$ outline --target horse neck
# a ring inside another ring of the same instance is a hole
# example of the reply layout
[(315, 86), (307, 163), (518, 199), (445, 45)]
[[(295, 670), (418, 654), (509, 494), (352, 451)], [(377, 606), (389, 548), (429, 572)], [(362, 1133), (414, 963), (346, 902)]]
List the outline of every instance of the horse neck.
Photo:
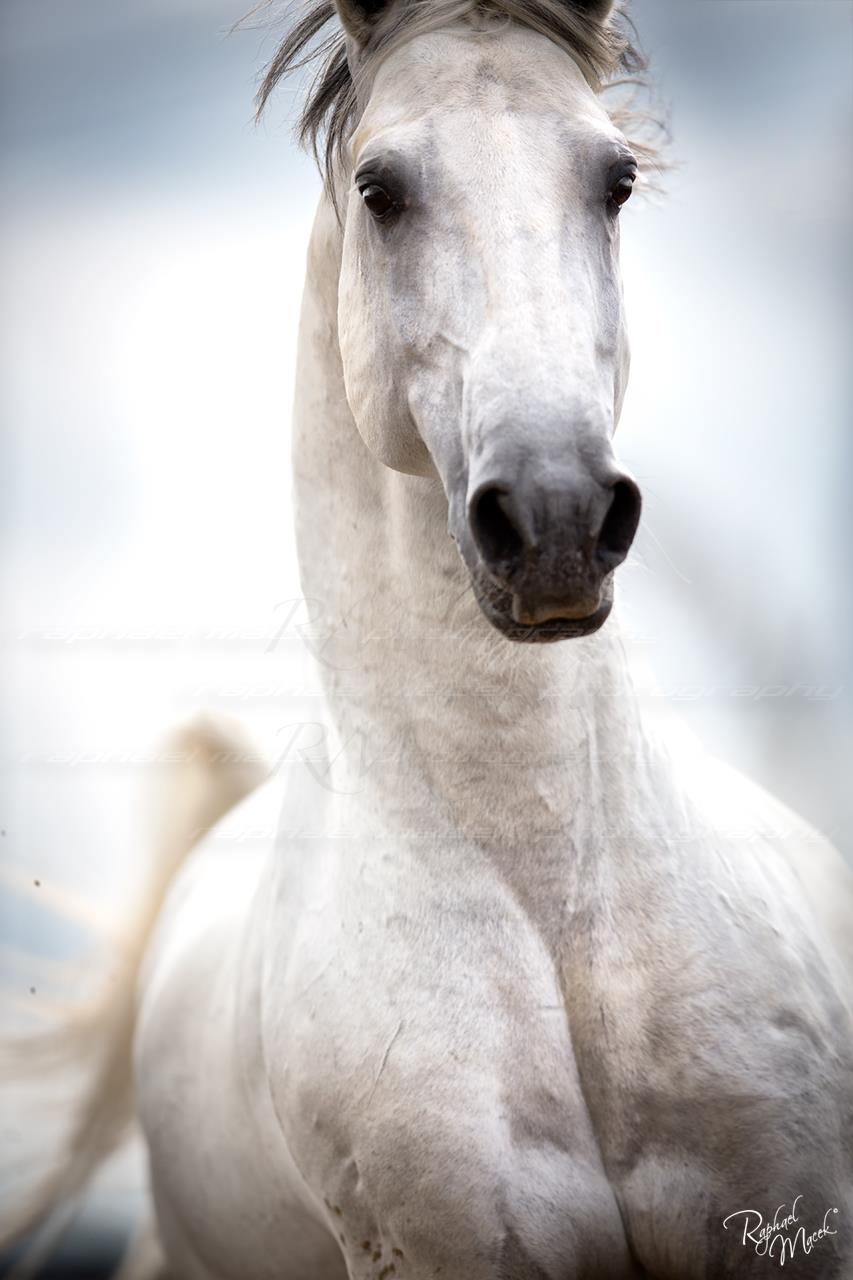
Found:
[(620, 811), (635, 803), (650, 755), (613, 619), (594, 637), (550, 646), (517, 645), (503, 639), (481, 615), (457, 551), (447, 532), (447, 504), (439, 481), (402, 475), (376, 462), (361, 439), (346, 400), (337, 332), (337, 286), (341, 247), (341, 232), (324, 200), (312, 236), (301, 325), (294, 429), (297, 535), (303, 591), (311, 609), (315, 649), (338, 742), (336, 767), (350, 770), (340, 789), (369, 796), (371, 813), (409, 831), (467, 838), (509, 855), (522, 838), (528, 847), (619, 821)]

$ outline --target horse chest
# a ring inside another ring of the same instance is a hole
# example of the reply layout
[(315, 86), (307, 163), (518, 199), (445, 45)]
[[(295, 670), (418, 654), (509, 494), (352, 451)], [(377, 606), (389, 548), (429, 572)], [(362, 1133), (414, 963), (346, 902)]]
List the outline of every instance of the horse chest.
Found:
[(474, 1280), (562, 1278), (606, 1274), (614, 1279), (634, 1275), (614, 1194), (607, 1182), (576, 1069), (571, 1035), (553, 961), (525, 915), (503, 899), (467, 903), (459, 886), (450, 892), (441, 917), (419, 918), (398, 901), (397, 917), (331, 933), (339, 948), (292, 945), (290, 985), (267, 1029), (272, 1092), (289, 1149), (338, 1238), (354, 1280), (402, 1280), (442, 1274)]
[[(341, 1253), (354, 1280), (422, 1280), (435, 1274), (474, 1280), (566, 1280), (582, 1276), (634, 1277), (636, 1254), (651, 1275), (693, 1277), (698, 1258), (717, 1258), (721, 1277), (735, 1248), (721, 1222), (760, 1186), (781, 1203), (798, 1195), (831, 1208), (845, 1139), (837, 1130), (842, 1077), (819, 1072), (818, 1021), (787, 1016), (809, 1004), (784, 956), (750, 944), (711, 963), (699, 929), (685, 926), (677, 896), (630, 929), (632, 885), (607, 889), (608, 911), (597, 910), (593, 891), (568, 916), (561, 958), (500, 880), (440, 878), (417, 885), (403, 872), (386, 898), (361, 874), (337, 899), (323, 883), (301, 894), (291, 887), (284, 927), (276, 907), (274, 933), (265, 934), (263, 918), (248, 918), (241, 990), (229, 989), (228, 1008), (241, 1011), (239, 1024), (210, 1006), (221, 943), (209, 936), (209, 953), (190, 948), (194, 978), (174, 970), (157, 1018), (163, 1036), (144, 1032), (149, 1061), (157, 1060), (160, 1088), (151, 1099), (149, 1141), (172, 1256), (180, 1258), (184, 1237), (198, 1238), (223, 1275), (266, 1280), (272, 1258), (287, 1255), (294, 1280), (335, 1275)], [(763, 1009), (774, 963), (784, 971), (791, 1007), (739, 1034), (731, 984), (745, 982), (748, 1001)], [(790, 1160), (785, 1109), (803, 1080), (814, 1086), (814, 1101), (805, 1104), (813, 1129)], [(198, 1076), (199, 1034), (203, 1027), (221, 1029), (205, 1052), (205, 1073)], [(207, 1192), (199, 1208), (199, 1177)]]

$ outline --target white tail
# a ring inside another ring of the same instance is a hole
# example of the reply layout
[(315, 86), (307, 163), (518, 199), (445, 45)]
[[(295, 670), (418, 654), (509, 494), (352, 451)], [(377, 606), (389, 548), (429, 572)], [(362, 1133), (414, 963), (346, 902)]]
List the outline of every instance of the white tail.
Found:
[(149, 940), (172, 879), (189, 852), (217, 821), (265, 780), (267, 769), (235, 723), (203, 714), (175, 732), (166, 744), (167, 780), (158, 816), (159, 832), (150, 877), (124, 930), (117, 968), (95, 1002), (70, 1012), (47, 1030), (12, 1044), (4, 1052), (3, 1075), (31, 1079), (36, 1074), (73, 1067), (85, 1072), (86, 1086), (77, 1103), (62, 1149), (49, 1171), (28, 1195), (25, 1201), (0, 1224), (0, 1250), (13, 1244), (38, 1227), (49, 1222), (81, 1192), (101, 1163), (120, 1145), (130, 1131), (133, 1119), (132, 1056), (138, 975)]

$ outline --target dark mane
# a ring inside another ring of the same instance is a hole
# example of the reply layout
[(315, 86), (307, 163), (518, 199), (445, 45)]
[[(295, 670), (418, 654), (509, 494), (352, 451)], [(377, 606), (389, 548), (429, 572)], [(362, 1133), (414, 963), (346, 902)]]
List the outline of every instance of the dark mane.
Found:
[[(628, 135), (644, 167), (659, 168), (660, 157), (655, 135), (663, 132), (662, 122), (636, 105), (636, 90), (646, 88), (646, 61), (632, 38), (633, 27), (619, 6), (607, 24), (597, 23), (564, 0), (404, 0), (373, 38), (365, 64), (366, 75), (394, 48), (407, 40), (471, 15), (491, 15), (535, 29), (569, 51), (596, 93), (619, 88), (626, 90), (609, 110), (612, 118)], [(298, 141), (313, 151), (330, 191), (336, 164), (356, 122), (357, 94), (346, 56), (345, 38), (333, 0), (309, 0), (302, 15), (290, 28), (266, 68), (256, 98), (257, 116), (261, 115), (276, 87), (287, 75), (314, 64), (315, 73), (296, 126)], [(266, 0), (258, 8), (267, 9), (275, 0)], [(334, 29), (323, 32), (334, 21)]]

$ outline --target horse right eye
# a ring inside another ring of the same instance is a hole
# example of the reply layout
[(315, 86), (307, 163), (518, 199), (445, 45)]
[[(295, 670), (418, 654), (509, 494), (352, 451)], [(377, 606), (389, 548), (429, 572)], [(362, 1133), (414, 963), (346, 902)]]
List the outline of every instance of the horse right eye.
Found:
[(630, 172), (620, 176), (609, 192), (608, 199), (611, 206), (617, 212), (628, 200), (632, 193), (636, 179), (636, 173)]
[(365, 205), (374, 218), (381, 221), (388, 217), (397, 207), (394, 201), (387, 191), (377, 184), (369, 184), (359, 189)]

